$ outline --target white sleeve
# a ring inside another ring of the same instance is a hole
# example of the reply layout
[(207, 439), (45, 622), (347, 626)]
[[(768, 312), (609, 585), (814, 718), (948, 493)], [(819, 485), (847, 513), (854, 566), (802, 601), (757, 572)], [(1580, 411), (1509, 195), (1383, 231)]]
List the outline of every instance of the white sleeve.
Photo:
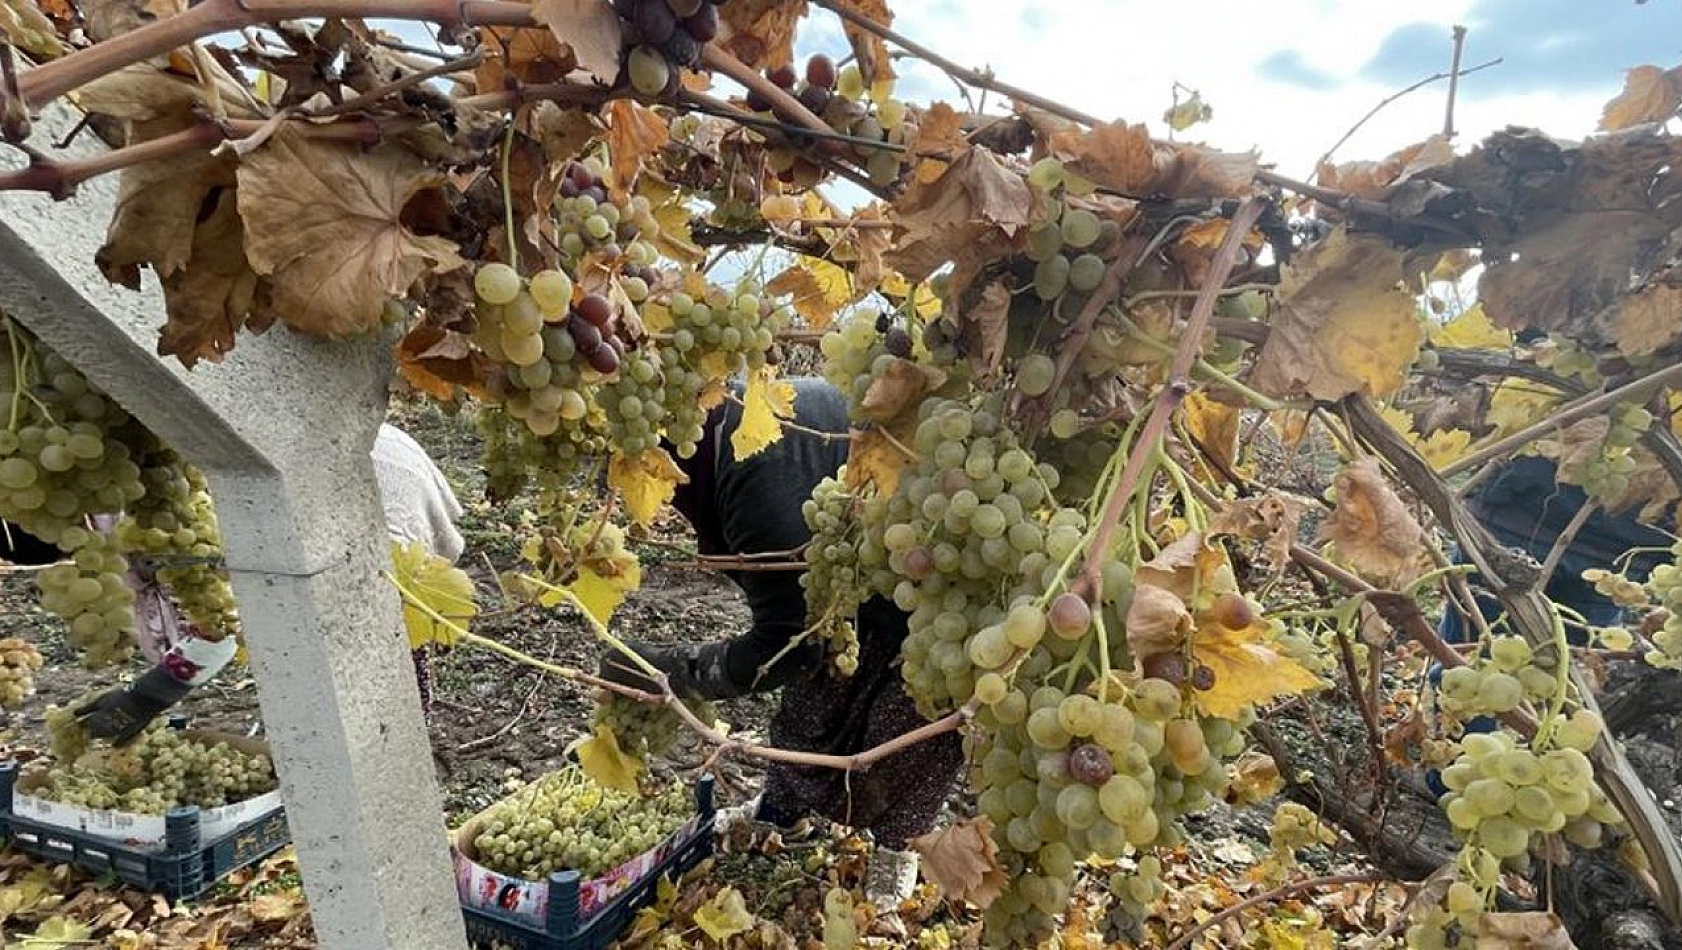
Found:
[(461, 555), (466, 544), (454, 524), (464, 511), (442, 473), (420, 445), (405, 433), (389, 424), (381, 426), (372, 453), (372, 457), (390, 535), (396, 541), (423, 541), (432, 553), (454, 563)]

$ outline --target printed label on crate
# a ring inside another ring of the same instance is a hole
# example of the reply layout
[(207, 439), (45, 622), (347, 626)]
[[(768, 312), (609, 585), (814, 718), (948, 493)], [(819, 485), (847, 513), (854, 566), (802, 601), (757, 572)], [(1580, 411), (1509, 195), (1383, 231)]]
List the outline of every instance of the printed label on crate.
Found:
[[(501, 874), (474, 861), (457, 848), (452, 848), (459, 894), (463, 905), (526, 919), (541, 928), (546, 915), (549, 896), (548, 881), (535, 881)], [(699, 816), (691, 819), (655, 847), (596, 877), (580, 883), (580, 917), (587, 920), (655, 869), (669, 856), (676, 843), (687, 840), (697, 832), (700, 820)]]
[[(96, 836), (124, 844), (162, 847), (166, 838), (166, 819), (162, 816), (116, 811), (87, 809), (15, 791), (11, 808), (18, 815), (47, 824)], [(201, 810), (199, 814), (200, 835), (205, 841), (227, 834), (239, 826), (281, 808), (283, 803), (277, 791), (223, 807)]]

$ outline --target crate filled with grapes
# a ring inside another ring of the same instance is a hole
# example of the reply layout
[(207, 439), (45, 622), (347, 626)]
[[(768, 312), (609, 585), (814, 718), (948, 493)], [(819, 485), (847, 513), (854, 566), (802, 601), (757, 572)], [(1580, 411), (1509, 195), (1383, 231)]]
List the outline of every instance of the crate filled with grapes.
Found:
[(711, 854), (713, 815), (711, 776), (702, 777), (692, 789), (678, 783), (650, 796), (616, 790), (594, 783), (577, 765), (570, 765), (523, 788), (470, 819), (453, 836), (456, 877), (470, 942), (476, 947), (518, 950), (598, 950), (616, 939), (640, 909), (654, 900), (659, 879), (677, 877)]
[[(0, 825), (13, 848), (42, 858), (116, 876), (127, 884), (175, 899), (194, 898), (229, 873), (265, 857), (288, 843), (289, 835), (272, 762), (264, 743), (242, 736), (187, 728), (178, 720), (169, 726), (155, 725), (127, 746), (111, 746), (66, 736), (72, 729), (55, 729), (55, 754), (48, 764), (32, 763), (27, 769), (14, 762), (0, 763)], [(49, 713), (49, 726), (68, 715), (61, 709)]]

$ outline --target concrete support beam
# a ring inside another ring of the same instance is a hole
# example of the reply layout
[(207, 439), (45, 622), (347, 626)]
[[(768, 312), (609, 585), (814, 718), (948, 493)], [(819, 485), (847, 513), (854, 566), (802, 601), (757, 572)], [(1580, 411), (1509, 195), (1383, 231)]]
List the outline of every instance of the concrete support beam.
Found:
[[(441, 803), (395, 592), (378, 575), (389, 559), (384, 520), (369, 454), (386, 402), (390, 340), (328, 345), (275, 328), (262, 337), (244, 337), (225, 364), (202, 364), (190, 373), (153, 355), (164, 306), (155, 282), (138, 294), (108, 283), (92, 263), (111, 216), (117, 176), (87, 182), (73, 199), (57, 203), (42, 195), (0, 192), (0, 305), (205, 472), (215, 498), (260, 699), (320, 944), (326, 950), (462, 950), (466, 942), (448, 858)], [(44, 150), (74, 127), (76, 114), (57, 104), (36, 123), (33, 142)], [(70, 153), (91, 154), (103, 147), (84, 129)], [(0, 168), (15, 167), (22, 155), (0, 148)]]

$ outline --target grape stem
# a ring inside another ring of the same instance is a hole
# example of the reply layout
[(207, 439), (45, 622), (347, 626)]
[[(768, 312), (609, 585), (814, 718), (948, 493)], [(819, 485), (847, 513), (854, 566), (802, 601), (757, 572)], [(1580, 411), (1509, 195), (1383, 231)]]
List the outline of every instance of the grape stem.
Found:
[(1199, 935), (1256, 906), (1284, 899), (1304, 891), (1325, 887), (1332, 887), (1358, 883), (1374, 883), (1388, 880), (1387, 876), (1377, 872), (1359, 872), (1318, 877), (1285, 884), (1237, 903), (1184, 931), (1163, 950), (1185, 950)]
[(516, 129), (516, 124), (510, 115), (502, 146), (500, 159), (501, 179), (501, 191), (503, 200), (508, 258), (507, 265), (519, 270), (518, 249), (512, 194), (510, 167)]
[[(1214, 310), (1218, 294), (1233, 269), (1243, 241), (1260, 216), (1266, 204), (1254, 196), (1245, 200), (1233, 214), (1220, 248), (1211, 263), (1201, 291), (1179, 339), (1165, 382), (1157, 397), (1111, 493), (1098, 525), (1086, 549), (1086, 559), (1077, 582), (1089, 599), (1101, 590), (1101, 572), (1122, 516), (1148, 464), (1168, 430), (1171, 414), (1193, 389), (1188, 374), (1198, 356), (1202, 337)], [(1093, 300), (1113, 297), (1121, 282), (1121, 273), (1113, 265)], [(1129, 255), (1123, 254), (1116, 262), (1121, 263)]]

